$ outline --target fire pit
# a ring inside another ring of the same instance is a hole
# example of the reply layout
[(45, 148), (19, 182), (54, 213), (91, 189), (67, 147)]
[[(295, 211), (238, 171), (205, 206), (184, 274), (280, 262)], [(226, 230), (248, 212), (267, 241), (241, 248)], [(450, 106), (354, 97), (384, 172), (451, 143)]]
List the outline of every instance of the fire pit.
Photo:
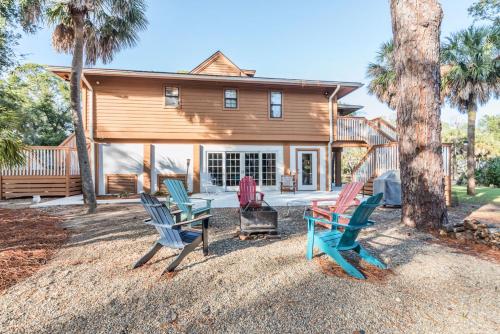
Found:
[(253, 208), (249, 207), (240, 209), (240, 233), (243, 234), (260, 233), (264, 233), (277, 234), (278, 220), (278, 214), (275, 209), (268, 205), (266, 206), (262, 205), (262, 206)]

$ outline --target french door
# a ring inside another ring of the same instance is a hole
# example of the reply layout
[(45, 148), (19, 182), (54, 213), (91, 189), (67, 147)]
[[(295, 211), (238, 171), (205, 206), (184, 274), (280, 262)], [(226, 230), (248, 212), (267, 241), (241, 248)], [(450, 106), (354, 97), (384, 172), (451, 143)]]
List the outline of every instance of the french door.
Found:
[(297, 151), (298, 175), (298, 190), (317, 190), (317, 171), (318, 166), (317, 161), (317, 151)]
[(251, 176), (256, 182), (259, 187), (276, 187), (276, 153), (272, 152), (207, 152), (207, 171), (211, 178), (214, 185), (223, 187), (228, 191), (238, 191), (240, 179), (246, 176)]

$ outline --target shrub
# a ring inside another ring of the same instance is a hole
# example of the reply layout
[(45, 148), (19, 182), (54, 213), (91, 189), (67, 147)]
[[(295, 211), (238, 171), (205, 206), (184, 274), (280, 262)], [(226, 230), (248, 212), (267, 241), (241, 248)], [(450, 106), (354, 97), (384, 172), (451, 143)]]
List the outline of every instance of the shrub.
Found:
[(487, 186), (493, 185), (500, 188), (500, 157), (495, 157), (487, 160), (476, 170), (476, 179), (478, 183)]

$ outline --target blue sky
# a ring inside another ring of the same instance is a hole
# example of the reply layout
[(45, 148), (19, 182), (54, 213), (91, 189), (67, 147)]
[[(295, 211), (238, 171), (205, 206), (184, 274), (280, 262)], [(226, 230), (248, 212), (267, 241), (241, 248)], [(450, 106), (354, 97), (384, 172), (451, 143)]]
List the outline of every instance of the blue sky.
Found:
[[(190, 70), (214, 52), (220, 49), (241, 68), (255, 69), (257, 76), (366, 82), (365, 72), (368, 62), (372, 61), (380, 44), (392, 37), (389, 0), (316, 0), (312, 1), (278, 0), (229, 1), (225, 0), (202, 1), (188, 0), (149, 0), (147, 14), (149, 25), (147, 31), (141, 32), (138, 46), (123, 51), (116, 55), (112, 63), (106, 65), (98, 64), (97, 67), (166, 71)], [(51, 29), (44, 29), (34, 35), (24, 36), (17, 50), (25, 56), (23, 61), (54, 65), (71, 65), (71, 60), (68, 55), (58, 54), (51, 47)], [(441, 1), (444, 13), (442, 36), (466, 27), (473, 22), (466, 12), (472, 1), (458, 0)], [(369, 117), (394, 115), (392, 111), (373, 97), (368, 95), (365, 87), (343, 98), (342, 102), (364, 105), (363, 113)], [(448, 122), (464, 121), (466, 117), (445, 106), (442, 112), (442, 119)], [(495, 100), (480, 108), (479, 115), (500, 113), (500, 101)]]

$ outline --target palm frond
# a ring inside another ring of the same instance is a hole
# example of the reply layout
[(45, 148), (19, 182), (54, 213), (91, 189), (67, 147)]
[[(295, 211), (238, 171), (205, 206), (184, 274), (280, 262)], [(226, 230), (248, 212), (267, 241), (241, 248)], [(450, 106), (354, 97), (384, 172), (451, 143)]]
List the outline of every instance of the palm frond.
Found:
[(25, 147), (20, 138), (13, 133), (14, 132), (4, 130), (0, 132), (0, 168), (11, 167), (22, 165), (24, 163), (25, 159), (24, 151)]

